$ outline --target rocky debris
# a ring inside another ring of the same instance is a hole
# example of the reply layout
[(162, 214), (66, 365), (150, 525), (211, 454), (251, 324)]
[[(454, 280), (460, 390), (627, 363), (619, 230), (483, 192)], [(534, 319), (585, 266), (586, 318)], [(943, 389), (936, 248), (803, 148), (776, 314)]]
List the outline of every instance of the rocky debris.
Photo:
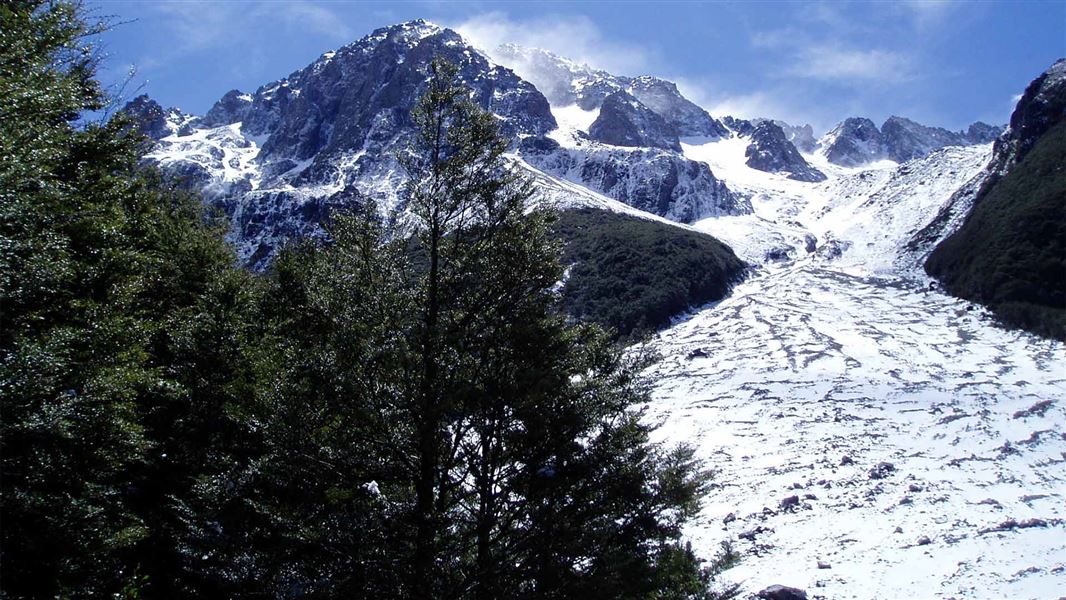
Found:
[(923, 487), (917, 484), (913, 483), (911, 483), (908, 487), (908, 491), (913, 492), (919, 492), (923, 491)]
[(1033, 417), (1032, 416), (1042, 417), (1045, 413), (1053, 404), (1053, 400), (1042, 400), (1026, 409), (1017, 411), (1011, 417), (1015, 419)]
[(794, 510), (799, 506), (800, 502), (799, 496), (794, 495), (786, 497), (779, 502), (779, 509), (783, 511), (787, 511)]
[(931, 539), (927, 536), (923, 535), (918, 538), (915, 545), (922, 546), (932, 544)]
[(735, 514), (731, 512), (725, 516), (723, 520), (723, 524), (728, 524), (734, 522), (737, 518)]
[(1049, 522), (1038, 518), (1034, 518), (1018, 521), (1013, 518), (1010, 518), (1005, 521), (995, 526), (978, 530), (978, 534), (983, 535), (988, 533), (1010, 531), (1019, 529), (1034, 528), (1044, 528), (1049, 526)]
[(839, 466), (845, 466), (852, 465), (854, 464), (854, 460), (849, 456), (848, 455), (844, 455), (841, 459), (839, 464), (841, 465)]
[(601, 105), (599, 114), (596, 119), (590, 126), (588, 132), (590, 138), (611, 145), (629, 147), (651, 147), (682, 152), (677, 130), (662, 117), (643, 104), (632, 95), (624, 91), (618, 91), (607, 96)]
[(787, 174), (788, 179), (807, 182), (820, 182), (826, 179), (825, 175), (807, 163), (794, 146), (786, 137), (781, 127), (771, 121), (762, 121), (755, 126), (751, 133), (751, 142), (745, 151), (746, 163), (749, 167), (762, 171)]
[(800, 589), (781, 585), (772, 585), (762, 590), (755, 595), (760, 600), (807, 600), (807, 595), (805, 591)]
[(697, 358), (704, 358), (708, 357), (708, 353), (702, 348), (696, 348), (688, 353), (687, 358), (691, 360)]
[(870, 480), (877, 480), (884, 479), (890, 476), (896, 469), (892, 463), (886, 462), (880, 462), (868, 472)]
[(772, 532), (772, 529), (761, 526), (757, 526), (756, 528), (738, 534), (738, 538), (754, 542), (756, 537), (761, 534), (766, 533)]
[(818, 561), (817, 564), (817, 568), (820, 569), (829, 569), (831, 568), (831, 564), (827, 562), (823, 561)]

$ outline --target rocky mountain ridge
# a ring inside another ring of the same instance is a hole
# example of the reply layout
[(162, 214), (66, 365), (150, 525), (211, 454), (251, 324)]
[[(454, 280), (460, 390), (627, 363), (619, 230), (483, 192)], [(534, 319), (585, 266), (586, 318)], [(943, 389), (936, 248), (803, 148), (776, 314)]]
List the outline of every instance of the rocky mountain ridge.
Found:
[[(332, 210), (373, 200), (388, 216), (403, 213), (402, 183), (404, 176), (396, 156), (405, 150), (413, 127), (409, 116), (431, 58), (439, 55), (459, 65), (461, 81), (472, 88), (474, 100), (497, 115), (505, 133), (514, 139), (511, 155), (517, 166), (536, 170), (542, 177), (582, 186), (592, 195), (578, 194), (576, 198), (604, 197), (595, 204), (614, 201), (684, 224), (708, 218), (749, 214), (752, 209), (742, 181), (724, 180), (708, 162), (688, 155), (686, 145), (732, 140), (744, 145), (745, 164), (752, 169), (810, 184), (823, 181), (827, 175), (799, 150), (813, 148), (813, 128), (764, 119), (716, 119), (684, 97), (673, 83), (651, 76), (618, 76), (577, 64), (546, 51), (510, 45), (495, 49), (491, 56), (509, 62), (516, 70), (498, 64), (487, 54), (469, 45), (457, 32), (418, 19), (377, 30), (252, 93), (230, 90), (201, 118), (162, 108), (147, 97), (136, 98), (127, 109), (158, 146), (149, 157), (225, 212), (233, 222), (230, 236), (245, 263), (257, 268), (265, 266), (281, 244), (292, 237), (321, 235), (321, 225)], [(829, 165), (862, 164), (885, 153), (885, 134), (867, 120), (848, 119), (821, 143)], [(962, 140), (935, 132), (934, 143), (912, 143), (910, 153), (922, 155), (941, 142)], [(902, 127), (897, 139), (934, 130), (900, 119), (889, 121)], [(972, 136), (986, 136), (995, 130), (973, 126)], [(868, 148), (856, 149), (865, 135)]]
[(941, 147), (975, 145), (991, 142), (1002, 133), (1003, 128), (979, 122), (972, 123), (966, 131), (952, 132), (942, 128), (924, 126), (904, 117), (890, 116), (879, 129), (870, 119), (862, 117), (850, 117), (840, 123), (818, 141), (818, 151), (831, 163), (843, 166), (853, 167), (881, 160), (890, 160), (900, 163), (925, 156)]

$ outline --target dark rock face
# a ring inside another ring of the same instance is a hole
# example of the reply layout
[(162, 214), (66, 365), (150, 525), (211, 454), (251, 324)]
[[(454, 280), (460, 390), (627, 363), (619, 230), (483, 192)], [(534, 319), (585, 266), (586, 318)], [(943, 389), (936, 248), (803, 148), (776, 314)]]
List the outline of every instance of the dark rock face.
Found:
[(680, 152), (681, 148), (676, 130), (661, 117), (630, 94), (620, 91), (607, 96), (604, 100), (597, 118), (591, 125), (588, 132), (591, 139), (616, 146), (661, 148)]
[(216, 127), (244, 121), (252, 102), (252, 97), (237, 90), (231, 90), (212, 106), (201, 122), (203, 127)]
[(966, 132), (966, 139), (972, 144), (981, 144), (991, 142), (1000, 136), (1003, 132), (1004, 128), (1000, 126), (994, 126), (979, 121), (970, 125)]
[(1007, 134), (996, 142), (995, 151), (997, 160), (1002, 154), (1005, 161), (1012, 163), (1020, 162), (1040, 137), (1066, 116), (1066, 59), (1059, 59), (1046, 71), (1029, 84), (1018, 103), (1011, 117)]
[(903, 117), (893, 116), (885, 121), (881, 128), (881, 132), (887, 157), (900, 163), (927, 155), (933, 150), (950, 145), (964, 145), (968, 142), (963, 134), (952, 132), (942, 128), (924, 126)]
[(719, 122), (708, 114), (705, 110), (683, 97), (674, 83), (653, 77), (643, 76), (631, 80), (628, 89), (639, 101), (664, 119), (668, 125), (674, 128), (679, 136), (701, 136), (717, 138), (728, 136), (728, 130)]
[(1003, 132), (1001, 128), (978, 122), (972, 123), (966, 131), (954, 132), (942, 128), (924, 126), (906, 118), (893, 116), (882, 125), (881, 131), (888, 158), (900, 162), (923, 157), (940, 148), (947, 146), (959, 146), (986, 143), (995, 139)]
[(755, 597), (761, 600), (807, 600), (807, 596), (806, 591), (796, 588), (779, 585), (773, 585), (759, 592)]
[(752, 121), (743, 119), (736, 118), (729, 116), (725, 116), (722, 121), (728, 129), (740, 136), (750, 136), (754, 131), (755, 125)]
[(851, 167), (882, 159), (886, 157), (883, 139), (881, 133), (873, 122), (866, 118), (848, 118), (827, 134), (824, 140), (823, 151), (829, 162), (843, 166)]
[(788, 173), (788, 179), (809, 182), (820, 182), (826, 179), (825, 175), (808, 164), (792, 143), (788, 141), (782, 129), (772, 121), (762, 121), (752, 130), (751, 141), (745, 153), (747, 166), (758, 170), (777, 173)]
[(154, 100), (145, 95), (140, 95), (125, 105), (123, 111), (132, 118), (136, 127), (145, 135), (153, 139), (157, 140), (170, 135), (173, 133), (168, 126), (167, 112)]
[(475, 102), (501, 117), (502, 129), (506, 135), (543, 134), (557, 127), (546, 100), (531, 84), (520, 79), (508, 69), (491, 65), (485, 57), (468, 46), (457, 33), (419, 20), (378, 30), (360, 41), (324, 55), (307, 67), (282, 80), (260, 88), (255, 94), (245, 120), (245, 132), (255, 135), (271, 134), (263, 149), (262, 158), (322, 159), (334, 154), (361, 150), (368, 139), (384, 140), (411, 131), (410, 112), (423, 92), (429, 64), (434, 57), (443, 58), (459, 66), (461, 80), (473, 89)]

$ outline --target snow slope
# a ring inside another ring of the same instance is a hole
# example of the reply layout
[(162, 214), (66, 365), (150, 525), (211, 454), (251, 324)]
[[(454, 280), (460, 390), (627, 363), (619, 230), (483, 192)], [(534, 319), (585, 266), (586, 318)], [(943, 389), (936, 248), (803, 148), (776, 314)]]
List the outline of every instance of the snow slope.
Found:
[(801, 183), (745, 167), (741, 139), (717, 141), (683, 140), (686, 157), (707, 162), (732, 190), (749, 198), (755, 214), (704, 220), (693, 225), (730, 243), (740, 256), (760, 266), (725, 301), (693, 312), (650, 342), (662, 358), (647, 371), (654, 389), (647, 413), (660, 441), (692, 443), (715, 474), (715, 485), (700, 516), (686, 531), (698, 552), (711, 557), (728, 540), (742, 559), (723, 576), (752, 593), (776, 583), (806, 589), (810, 598), (1055, 598), (1066, 588), (1066, 345), (998, 328), (984, 310), (939, 292), (918, 268), (921, 258), (906, 254), (905, 243), (935, 216), (959, 187), (979, 176), (991, 156), (990, 145), (946, 148), (899, 166), (889, 161), (855, 170), (807, 158), (830, 177), (822, 184)]

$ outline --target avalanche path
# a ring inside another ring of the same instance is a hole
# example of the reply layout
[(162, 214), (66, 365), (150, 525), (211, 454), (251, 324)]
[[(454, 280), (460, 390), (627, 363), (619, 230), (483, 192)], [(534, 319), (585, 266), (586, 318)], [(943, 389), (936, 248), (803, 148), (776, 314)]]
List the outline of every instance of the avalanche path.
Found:
[[(698, 553), (711, 557), (728, 540), (742, 558), (722, 576), (752, 593), (776, 583), (805, 589), (811, 598), (1050, 598), (1062, 595), (1066, 578), (1066, 427), (1066, 346), (995, 326), (986, 311), (940, 292), (919, 277), (865, 272), (846, 260), (829, 260), (812, 252), (799, 259), (765, 264), (720, 303), (697, 310), (658, 335), (650, 344), (662, 357), (647, 371), (654, 389), (647, 413), (659, 441), (691, 443), (714, 474), (713, 488), (702, 511), (686, 532)], [(780, 212), (766, 213), (767, 203), (755, 201), (756, 211), (772, 227)]]

